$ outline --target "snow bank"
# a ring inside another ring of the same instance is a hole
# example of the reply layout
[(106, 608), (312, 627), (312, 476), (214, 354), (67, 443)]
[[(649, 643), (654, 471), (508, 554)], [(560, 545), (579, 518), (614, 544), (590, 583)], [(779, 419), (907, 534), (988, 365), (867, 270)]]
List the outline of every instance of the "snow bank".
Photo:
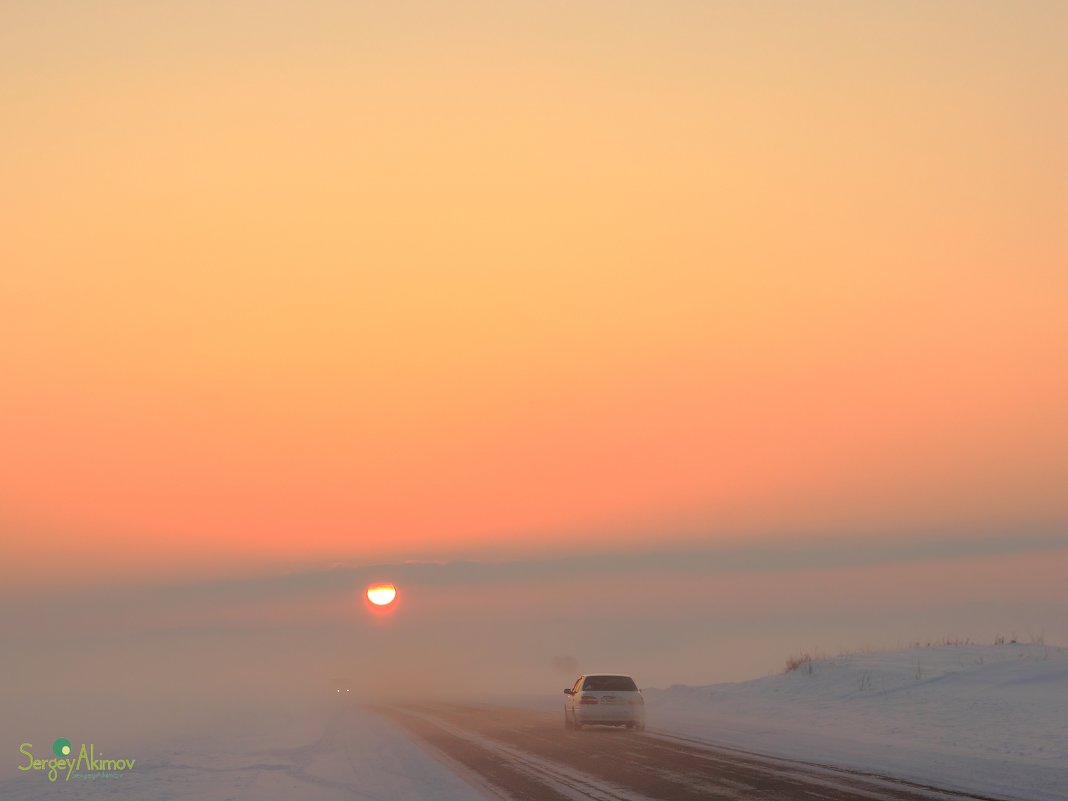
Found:
[(376, 716), (344, 697), (331, 704), (308, 706), (234, 707), (196, 727), (196, 731), (143, 745), (135, 750), (136, 769), (120, 777), (49, 782), (42, 772), (28, 772), (0, 780), (0, 798), (10, 801), (53, 798), (146, 801), (156, 799), (199, 801), (338, 801), (355, 798), (365, 801), (485, 801), (485, 797), (391, 723)]
[(645, 690), (649, 727), (767, 754), (886, 774), (931, 784), (1024, 801), (1063, 801), (1068, 798), (1068, 650), (1040, 645), (1008, 644), (999, 646), (953, 645), (913, 648), (890, 652), (869, 652), (812, 660), (791, 672), (746, 682), (696, 687), (677, 685), (664, 690)]

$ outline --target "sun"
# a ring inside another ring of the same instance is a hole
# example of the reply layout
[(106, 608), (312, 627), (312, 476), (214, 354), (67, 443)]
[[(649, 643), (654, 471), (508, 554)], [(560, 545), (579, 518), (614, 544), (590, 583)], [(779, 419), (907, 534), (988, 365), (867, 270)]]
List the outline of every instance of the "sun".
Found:
[(377, 583), (369, 586), (366, 592), (367, 599), (375, 606), (387, 606), (393, 603), (397, 596), (397, 589), (392, 583)]

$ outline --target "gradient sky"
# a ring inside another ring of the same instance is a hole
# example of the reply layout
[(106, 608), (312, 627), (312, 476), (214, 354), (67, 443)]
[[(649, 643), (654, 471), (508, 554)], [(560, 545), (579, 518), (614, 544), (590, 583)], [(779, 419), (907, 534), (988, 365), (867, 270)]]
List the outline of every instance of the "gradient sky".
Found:
[[(365, 695), (499, 691), (556, 697), (579, 669), (631, 672), (643, 687), (743, 679), (780, 670), (789, 655), (952, 639), (1068, 642), (1068, 3), (1056, 2), (557, 2), (196, 0), (3, 1), (0, 19), (0, 747), (64, 736), (138, 750), (153, 738), (220, 730), (192, 720), (247, 702), (256, 713), (331, 693), (343, 681)], [(360, 595), (371, 580), (394, 580), (401, 594), (393, 615), (368, 616)]]
[(34, 2), (0, 5), (0, 520), (5, 539), (4, 582), (228, 569), (243, 565), (526, 556), (572, 549), (680, 547), (832, 536), (850, 538), (1013, 536), (1058, 531), (1068, 513), (1068, 10), (1062, 3), (210, 2)]

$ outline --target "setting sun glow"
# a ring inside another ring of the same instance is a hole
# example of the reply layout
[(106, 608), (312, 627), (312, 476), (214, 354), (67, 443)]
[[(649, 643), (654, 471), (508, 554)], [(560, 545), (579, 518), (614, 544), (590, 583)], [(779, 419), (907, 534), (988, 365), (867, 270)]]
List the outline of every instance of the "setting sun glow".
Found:
[(387, 606), (393, 603), (397, 595), (397, 590), (393, 584), (374, 584), (369, 587), (366, 594), (369, 601), (376, 606)]

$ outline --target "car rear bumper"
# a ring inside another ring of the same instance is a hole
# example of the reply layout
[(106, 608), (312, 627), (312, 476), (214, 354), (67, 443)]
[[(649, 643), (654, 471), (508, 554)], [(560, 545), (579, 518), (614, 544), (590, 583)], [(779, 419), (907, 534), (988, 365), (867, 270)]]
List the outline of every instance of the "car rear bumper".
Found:
[(574, 711), (574, 718), (577, 723), (584, 724), (607, 724), (644, 723), (645, 716), (643, 706), (624, 704), (614, 706), (597, 704), (599, 705), (577, 706)]

